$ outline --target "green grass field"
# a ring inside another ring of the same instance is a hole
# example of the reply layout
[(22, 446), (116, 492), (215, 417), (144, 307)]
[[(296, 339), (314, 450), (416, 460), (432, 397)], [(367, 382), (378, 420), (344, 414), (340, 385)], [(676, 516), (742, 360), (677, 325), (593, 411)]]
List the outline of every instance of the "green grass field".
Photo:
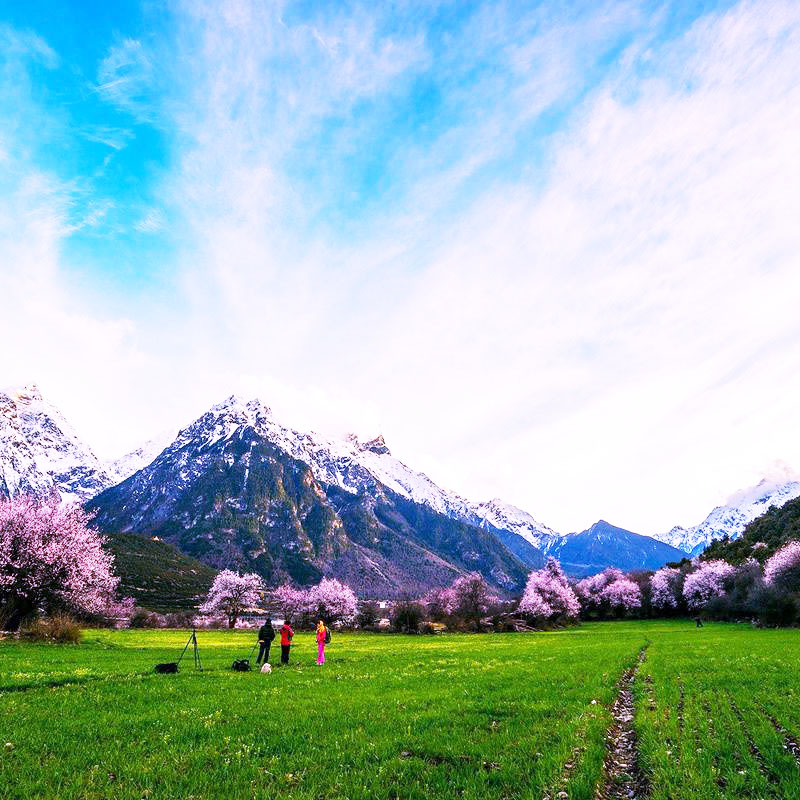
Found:
[(537, 634), (451, 635), (423, 637), (337, 633), (329, 649), (327, 666), (317, 669), (310, 635), (298, 634), (290, 666), (267, 675), (231, 672), (232, 659), (246, 656), (255, 635), (245, 632), (199, 632), (203, 673), (195, 673), (188, 658), (177, 676), (154, 675), (153, 664), (175, 658), (189, 635), (181, 631), (87, 631), (81, 646), (61, 646), (0, 642), (0, 795), (4, 798), (493, 798), (592, 797), (604, 780), (605, 737), (620, 677), (647, 647), (633, 687), (640, 762), (654, 798), (800, 798), (800, 769), (788, 743), (800, 733), (800, 630), (758, 630), (736, 625), (708, 625), (698, 631), (688, 622), (624, 622), (589, 624), (566, 631)]

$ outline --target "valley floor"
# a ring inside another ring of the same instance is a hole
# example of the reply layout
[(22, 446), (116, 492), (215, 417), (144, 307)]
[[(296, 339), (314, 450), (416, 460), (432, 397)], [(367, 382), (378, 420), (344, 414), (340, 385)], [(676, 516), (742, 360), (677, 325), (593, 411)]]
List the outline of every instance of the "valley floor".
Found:
[[(194, 672), (190, 656), (184, 659), (179, 675), (154, 675), (154, 663), (175, 660), (189, 636), (185, 631), (86, 631), (81, 646), (56, 646), (0, 642), (0, 783), (3, 798), (363, 798), (557, 798), (629, 797), (676, 798), (800, 798), (800, 630), (756, 630), (743, 626), (674, 621), (596, 623), (552, 633), (418, 637), (336, 633), (324, 668), (315, 667), (316, 649), (309, 634), (297, 634), (290, 668), (276, 668), (271, 675), (231, 672), (231, 661), (247, 656), (254, 632), (198, 632), (203, 672)], [(274, 644), (271, 662), (278, 663), (279, 648)]]

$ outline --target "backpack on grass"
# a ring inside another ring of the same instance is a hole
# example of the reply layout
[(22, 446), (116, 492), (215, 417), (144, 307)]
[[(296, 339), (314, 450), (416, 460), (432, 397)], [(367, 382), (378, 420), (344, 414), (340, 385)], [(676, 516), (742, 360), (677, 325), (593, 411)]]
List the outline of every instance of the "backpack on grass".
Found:
[(154, 669), (156, 673), (161, 674), (173, 674), (178, 672), (178, 664), (175, 662), (164, 663), (156, 664)]

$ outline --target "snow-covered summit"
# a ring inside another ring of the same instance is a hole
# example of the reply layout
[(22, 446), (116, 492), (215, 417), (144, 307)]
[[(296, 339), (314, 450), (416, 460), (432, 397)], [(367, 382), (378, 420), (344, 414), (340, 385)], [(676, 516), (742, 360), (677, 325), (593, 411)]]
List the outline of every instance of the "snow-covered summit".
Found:
[(152, 463), (159, 454), (175, 440), (176, 433), (173, 429), (162, 432), (132, 451), (105, 464), (106, 470), (113, 484), (120, 483), (144, 467)]
[(42, 498), (56, 491), (64, 502), (84, 501), (111, 485), (113, 481), (102, 464), (89, 447), (77, 435), (58, 409), (44, 398), (35, 383), (24, 386), (0, 391), (0, 495), (30, 494)]
[(496, 498), (490, 501), (474, 505), (473, 510), (476, 516), (481, 520), (496, 528), (516, 533), (535, 547), (545, 552), (554, 541), (559, 538), (559, 534), (547, 526), (539, 522), (527, 512)]
[(693, 527), (687, 528), (678, 525), (666, 533), (652, 536), (692, 555), (698, 555), (713, 541), (727, 536), (732, 539), (738, 538), (749, 523), (766, 512), (770, 507), (781, 506), (800, 495), (800, 480), (781, 481), (772, 479), (763, 479), (757, 485), (737, 492), (729, 498), (725, 505), (716, 507), (702, 522)]

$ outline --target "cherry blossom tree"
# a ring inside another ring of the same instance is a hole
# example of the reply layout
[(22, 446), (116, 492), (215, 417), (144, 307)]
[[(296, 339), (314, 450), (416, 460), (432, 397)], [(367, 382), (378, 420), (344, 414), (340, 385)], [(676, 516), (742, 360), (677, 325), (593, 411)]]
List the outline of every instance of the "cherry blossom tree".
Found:
[(310, 589), (307, 594), (306, 609), (318, 619), (323, 619), (326, 623), (341, 622), (348, 624), (354, 620), (358, 609), (358, 603), (357, 598), (351, 588), (335, 579), (323, 578), (320, 583)]
[(696, 611), (702, 609), (713, 597), (720, 597), (725, 595), (725, 582), (735, 573), (735, 568), (723, 560), (710, 560), (712, 561), (701, 562), (697, 570), (687, 575), (684, 583), (683, 594), (689, 608)]
[(624, 578), (624, 574), (618, 569), (611, 567), (602, 572), (583, 579), (576, 584), (575, 589), (584, 613), (594, 610), (603, 612), (607, 610), (607, 603), (603, 593), (606, 587), (614, 581)]
[(296, 619), (306, 613), (308, 609), (308, 591), (296, 588), (288, 584), (284, 584), (273, 591), (271, 595), (283, 614), (288, 619)]
[(580, 611), (580, 603), (556, 559), (550, 556), (544, 569), (531, 571), (519, 607), (520, 612), (539, 619), (552, 620), (563, 617), (572, 618), (577, 617)]
[(258, 603), (264, 590), (262, 579), (254, 573), (239, 574), (230, 570), (223, 570), (214, 578), (207, 600), (198, 610), (203, 614), (223, 614), (228, 620), (229, 628), (234, 628), (241, 613), (244, 609)]
[(785, 545), (766, 561), (764, 568), (764, 579), (767, 584), (787, 592), (800, 592), (800, 541), (791, 541)]
[(90, 616), (110, 616), (122, 609), (130, 610), (132, 604), (127, 601), (115, 606), (119, 578), (113, 575), (113, 556), (102, 548), (106, 540), (88, 526), (89, 518), (79, 506), (61, 506), (56, 498), (41, 504), (29, 497), (22, 496), (0, 502), (0, 614), (6, 618), (5, 625), (16, 630), (24, 620), (41, 612), (49, 614), (59, 610)]
[(607, 584), (602, 591), (602, 598), (609, 606), (615, 612), (620, 615), (637, 610), (641, 607), (641, 590), (638, 584), (628, 578), (623, 576)]
[(480, 573), (473, 572), (456, 579), (450, 587), (453, 599), (453, 608), (452, 613), (467, 620), (476, 621), (486, 614), (491, 606), (498, 601), (497, 597), (492, 593), (486, 581)]
[(451, 587), (445, 588), (437, 588), (432, 590), (425, 595), (421, 602), (425, 609), (427, 616), (432, 619), (437, 620), (445, 619), (451, 615), (455, 609), (456, 605), (456, 601), (454, 593)]
[(651, 601), (654, 608), (663, 611), (667, 611), (677, 609), (680, 597), (680, 588), (681, 570), (674, 568), (664, 567), (655, 572), (651, 580)]

